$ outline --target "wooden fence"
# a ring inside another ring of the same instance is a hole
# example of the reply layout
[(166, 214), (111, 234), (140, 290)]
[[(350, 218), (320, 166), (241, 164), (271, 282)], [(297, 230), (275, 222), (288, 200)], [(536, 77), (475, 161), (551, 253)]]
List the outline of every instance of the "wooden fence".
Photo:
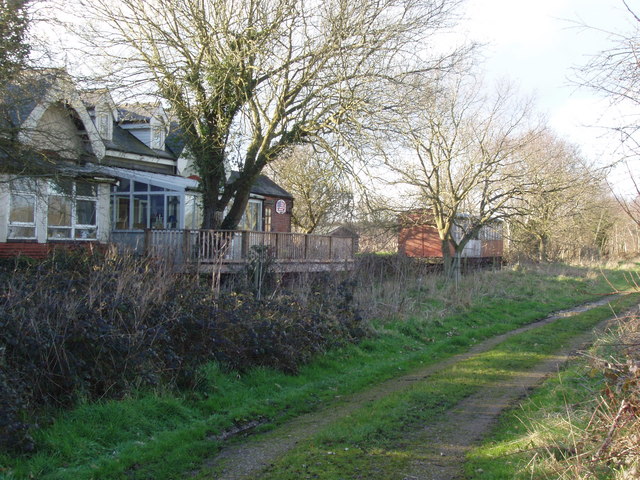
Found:
[(112, 232), (112, 241), (142, 254), (171, 258), (174, 262), (204, 265), (221, 265), (224, 270), (231, 270), (257, 256), (270, 259), (282, 271), (306, 271), (320, 270), (319, 265), (330, 265), (347, 264), (353, 261), (357, 243), (355, 238), (292, 233), (244, 231), (202, 230), (157, 230), (153, 229), (142, 232)]

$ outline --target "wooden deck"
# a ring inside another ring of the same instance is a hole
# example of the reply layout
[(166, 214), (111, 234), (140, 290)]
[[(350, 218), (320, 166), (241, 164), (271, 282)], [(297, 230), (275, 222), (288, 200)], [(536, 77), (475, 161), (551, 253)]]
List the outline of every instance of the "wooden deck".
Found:
[(184, 265), (186, 269), (194, 268), (203, 273), (219, 269), (223, 274), (240, 271), (250, 262), (262, 262), (269, 263), (274, 271), (283, 272), (310, 272), (347, 270), (352, 268), (357, 246), (356, 239), (332, 236), (250, 231), (194, 230), (154, 230), (142, 232), (112, 232), (112, 242), (141, 254), (167, 258), (177, 264)]

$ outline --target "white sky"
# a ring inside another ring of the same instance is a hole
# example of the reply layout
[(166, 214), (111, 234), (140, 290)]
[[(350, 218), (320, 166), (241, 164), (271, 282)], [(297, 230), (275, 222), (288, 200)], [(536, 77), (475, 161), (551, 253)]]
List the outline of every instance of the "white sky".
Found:
[[(608, 108), (608, 102), (588, 91), (579, 89), (571, 83), (572, 69), (587, 62), (589, 57), (607, 48), (611, 43), (606, 32), (630, 32), (631, 17), (620, 0), (468, 0), (463, 10), (467, 20), (460, 26), (469, 38), (484, 43), (485, 68), (489, 78), (509, 79), (517, 84), (524, 95), (534, 95), (539, 110), (546, 115), (551, 126), (564, 138), (579, 145), (587, 158), (609, 162), (616, 159), (616, 143), (603, 137), (604, 130), (596, 126), (611, 125), (607, 120), (617, 114)], [(627, 171), (617, 171), (610, 177), (622, 192), (629, 188)], [(629, 4), (640, 8), (640, 0), (630, 0)], [(580, 28), (580, 24), (596, 28)]]

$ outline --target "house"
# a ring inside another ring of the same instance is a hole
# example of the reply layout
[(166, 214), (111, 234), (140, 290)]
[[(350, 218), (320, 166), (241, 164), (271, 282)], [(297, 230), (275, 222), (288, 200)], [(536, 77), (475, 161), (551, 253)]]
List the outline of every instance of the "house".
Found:
[[(438, 259), (443, 259), (442, 242), (430, 211), (426, 210), (416, 210), (403, 214), (400, 218), (398, 238), (398, 253), (411, 257)], [(462, 258), (485, 259), (502, 259), (503, 253), (502, 222), (496, 221), (488, 225), (483, 226), (475, 237), (468, 241), (463, 250)], [(465, 225), (469, 223), (470, 216), (462, 214), (458, 216), (452, 232), (455, 241), (459, 241), (463, 236)], [(450, 250), (453, 254), (453, 246)]]
[[(201, 221), (199, 183), (196, 177), (186, 177), (184, 145), (161, 104), (116, 105), (107, 90), (79, 91), (68, 76), (57, 70), (30, 76), (19, 86), (8, 88), (4, 101), (1, 135), (16, 132), (18, 143), (30, 147), (30, 158), (13, 159), (10, 151), (0, 155), (0, 257), (22, 253), (42, 257), (54, 246), (84, 245), (113, 242), (137, 248), (145, 231), (199, 229)], [(290, 232), (293, 197), (268, 178), (262, 175), (253, 187), (246, 212), (238, 228), (257, 231)]]

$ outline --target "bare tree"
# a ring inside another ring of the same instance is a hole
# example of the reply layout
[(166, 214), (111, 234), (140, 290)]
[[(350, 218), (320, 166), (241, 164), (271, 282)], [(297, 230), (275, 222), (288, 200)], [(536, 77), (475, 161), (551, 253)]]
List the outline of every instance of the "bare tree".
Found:
[[(109, 72), (113, 86), (158, 95), (168, 103), (183, 135), (202, 183), (205, 228), (234, 228), (244, 212), (251, 186), (264, 167), (292, 145), (309, 142), (321, 142), (327, 133), (359, 129), (369, 111), (381, 108), (376, 102), (376, 91), (402, 80), (408, 73), (445, 69), (459, 57), (459, 49), (448, 54), (428, 54), (433, 36), (451, 23), (453, 10), (461, 0), (329, 0), (320, 2), (297, 0), (95, 0), (82, 3), (81, 31), (91, 53), (109, 58), (111, 65)], [(241, 172), (232, 183), (225, 183), (229, 167)]]
[(511, 255), (522, 255), (541, 261), (558, 258), (569, 260), (577, 257), (587, 251), (595, 251), (599, 254), (604, 253), (608, 229), (612, 225), (609, 213), (610, 205), (604, 181), (604, 172), (589, 166), (576, 147), (560, 139), (550, 131), (545, 131), (526, 145), (517, 155), (521, 167), (527, 176), (527, 188), (517, 201), (519, 214), (510, 218)]
[[(621, 146), (621, 163), (624, 163), (634, 184), (636, 193), (640, 197), (639, 181), (631, 164), (635, 162), (640, 152), (640, 117), (637, 113), (640, 100), (640, 11), (626, 0), (619, 0), (628, 13), (630, 27), (628, 31), (605, 32), (611, 39), (611, 47), (595, 54), (589, 62), (577, 69), (577, 83), (606, 96), (615, 105), (631, 105), (632, 114), (618, 115), (619, 124), (608, 126), (618, 134)], [(618, 202), (630, 217), (640, 225), (640, 217), (636, 211), (637, 202), (616, 194)]]
[(5, 85), (14, 78), (17, 73), (21, 71), (24, 67), (30, 48), (25, 38), (29, 22), (28, 7), (28, 1), (24, 0), (0, 0), (0, 84)]
[(17, 140), (20, 126), (16, 124), (14, 112), (20, 106), (18, 102), (25, 100), (19, 98), (11, 87), (20, 83), (19, 78), (26, 65), (30, 48), (26, 40), (27, 29), (29, 24), (29, 15), (26, 1), (1, 0), (0, 5), (0, 127), (0, 156), (2, 160), (0, 171), (13, 171), (24, 168), (26, 152)]
[(334, 163), (333, 157), (326, 152), (314, 149), (310, 146), (300, 146), (290, 150), (270, 165), (268, 171), (279, 184), (295, 197), (295, 202), (292, 214), (292, 222), (297, 229), (305, 233), (312, 233), (320, 227), (329, 227), (349, 219), (349, 215), (353, 213), (354, 192), (349, 177), (341, 166)]
[[(640, 104), (640, 31), (640, 11), (633, 9), (626, 0), (620, 0), (628, 12), (631, 22), (630, 31), (606, 32), (612, 41), (611, 47), (594, 55), (589, 62), (578, 70), (578, 82), (582, 85), (604, 94), (614, 103), (630, 102), (636, 105)], [(631, 139), (640, 126), (637, 116), (633, 116), (624, 124), (619, 126), (623, 139)]]
[[(395, 183), (405, 185), (414, 199), (414, 205), (427, 209), (440, 237), (446, 272), (451, 276), (459, 275), (459, 259), (466, 244), (477, 235), (482, 227), (513, 215), (516, 211), (514, 200), (522, 196), (527, 186), (527, 177), (517, 160), (517, 153), (540, 133), (529, 125), (531, 104), (519, 102), (511, 88), (500, 86), (492, 98), (482, 94), (481, 86), (471, 79), (463, 77), (445, 85), (436, 95), (428, 91), (415, 99), (416, 112), (404, 121), (397, 130), (406, 149), (401, 156), (386, 154), (386, 165), (395, 175)], [(454, 229), (460, 233), (454, 236)]]

